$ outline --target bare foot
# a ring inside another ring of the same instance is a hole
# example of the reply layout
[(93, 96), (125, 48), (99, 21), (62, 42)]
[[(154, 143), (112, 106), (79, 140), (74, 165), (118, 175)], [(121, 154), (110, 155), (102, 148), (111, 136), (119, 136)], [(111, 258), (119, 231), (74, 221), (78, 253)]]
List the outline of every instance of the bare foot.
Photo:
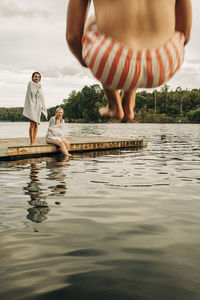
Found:
[(133, 107), (129, 108), (131, 107), (124, 107), (124, 119), (126, 119), (128, 121), (132, 121), (134, 118), (134, 108)]
[(30, 143), (31, 146), (38, 146), (38, 144), (34, 143)]
[(103, 86), (104, 90), (105, 93), (108, 101), (108, 105), (99, 109), (99, 112), (102, 117), (115, 118), (121, 120), (123, 119), (124, 115), (124, 113), (122, 105), (122, 99), (120, 94), (118, 90), (110, 90), (107, 88)]
[(62, 152), (62, 154), (64, 157), (64, 159), (67, 158), (71, 157), (73, 155), (71, 154), (67, 151), (64, 152)]
[(61, 159), (62, 164), (65, 163), (69, 162), (71, 154), (70, 156), (68, 155), (63, 155), (63, 157)]
[(123, 119), (124, 115), (123, 109), (122, 108), (120, 109), (121, 108), (117, 109), (111, 109), (107, 106), (105, 107), (101, 107), (99, 110), (99, 112), (102, 117), (115, 118), (121, 120)]

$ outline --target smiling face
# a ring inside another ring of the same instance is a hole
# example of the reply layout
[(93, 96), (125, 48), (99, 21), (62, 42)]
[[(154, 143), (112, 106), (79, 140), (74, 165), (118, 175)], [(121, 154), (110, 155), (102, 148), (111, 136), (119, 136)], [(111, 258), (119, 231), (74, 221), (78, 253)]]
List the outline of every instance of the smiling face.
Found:
[(40, 74), (38, 73), (34, 73), (32, 77), (32, 81), (36, 83), (39, 83), (41, 78)]
[(57, 119), (61, 119), (63, 116), (63, 110), (62, 109), (58, 109), (60, 110), (56, 111), (56, 117)]

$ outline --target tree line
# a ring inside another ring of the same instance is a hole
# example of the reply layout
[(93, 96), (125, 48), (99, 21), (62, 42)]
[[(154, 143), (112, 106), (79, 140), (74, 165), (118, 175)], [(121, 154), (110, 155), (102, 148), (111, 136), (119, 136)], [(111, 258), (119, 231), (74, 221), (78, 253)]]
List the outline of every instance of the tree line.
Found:
[[(184, 90), (179, 87), (174, 91), (169, 90), (169, 86), (166, 83), (160, 90), (146, 91), (139, 91), (136, 96), (135, 121), (140, 122), (181, 122), (200, 123), (200, 89)], [(84, 86), (82, 90), (77, 92), (74, 89), (67, 98), (59, 105), (48, 109), (48, 116), (49, 118), (54, 115), (57, 107), (61, 106), (64, 110), (64, 116), (67, 122), (106, 122), (106, 119), (102, 119), (98, 112), (100, 107), (105, 106), (107, 102), (103, 89), (97, 84), (90, 86)], [(28, 120), (22, 115), (23, 108), (21, 107), (8, 108), (0, 107), (0, 121), (23, 121)]]

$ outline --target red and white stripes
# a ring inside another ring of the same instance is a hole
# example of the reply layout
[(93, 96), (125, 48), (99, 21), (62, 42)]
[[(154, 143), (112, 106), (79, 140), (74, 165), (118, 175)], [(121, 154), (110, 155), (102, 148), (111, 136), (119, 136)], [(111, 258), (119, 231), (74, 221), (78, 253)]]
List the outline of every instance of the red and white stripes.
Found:
[(87, 65), (91, 70), (94, 76), (105, 86), (112, 90), (117, 89), (129, 90), (135, 88), (153, 88), (161, 85), (170, 79), (182, 65), (184, 58), (184, 37), (183, 33), (175, 32), (171, 40), (161, 47), (153, 49), (146, 49), (139, 51), (135, 51), (123, 46), (118, 42), (98, 31), (96, 24), (93, 24), (88, 30), (83, 37), (82, 44), (83, 42), (83, 58)]

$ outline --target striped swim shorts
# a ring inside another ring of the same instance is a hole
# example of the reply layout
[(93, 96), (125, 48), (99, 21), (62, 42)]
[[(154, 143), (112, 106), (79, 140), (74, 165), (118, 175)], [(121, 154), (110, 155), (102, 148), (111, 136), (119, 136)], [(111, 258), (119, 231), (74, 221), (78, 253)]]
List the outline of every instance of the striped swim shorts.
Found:
[(153, 88), (163, 84), (173, 77), (173, 76), (180, 68), (184, 59), (184, 34), (176, 31), (171, 39), (164, 45), (158, 48), (139, 50), (135, 51), (123, 45), (102, 33), (98, 30), (97, 25), (93, 23), (87, 30), (82, 39), (83, 48), (82, 53), (83, 58), (86, 64), (90, 69), (94, 76), (106, 87), (111, 90), (118, 89), (129, 90), (135, 88)]

